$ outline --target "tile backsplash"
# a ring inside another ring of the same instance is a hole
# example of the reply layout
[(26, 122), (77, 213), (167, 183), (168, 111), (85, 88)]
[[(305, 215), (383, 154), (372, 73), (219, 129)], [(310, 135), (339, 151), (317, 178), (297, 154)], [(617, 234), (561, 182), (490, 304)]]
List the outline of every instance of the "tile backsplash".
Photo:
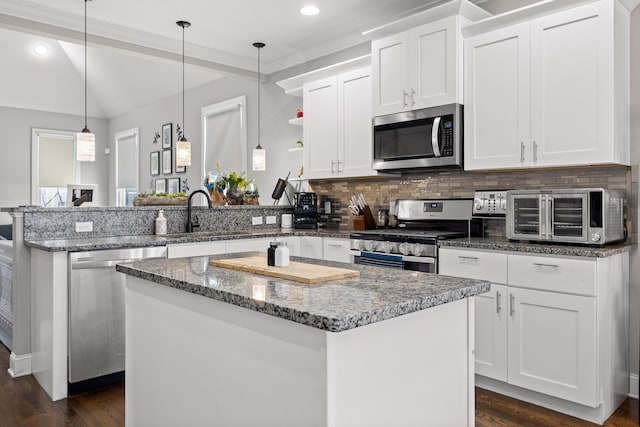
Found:
[[(617, 166), (599, 166), (595, 167), (585, 167), (532, 170), (475, 172), (476, 171), (445, 171), (406, 175), (395, 177), (380, 177), (364, 179), (342, 180), (310, 180), (310, 190), (318, 194), (321, 214), (325, 201), (331, 201), (332, 209), (331, 215), (324, 215), (324, 219), (332, 226), (347, 230), (352, 228), (352, 218), (347, 208), (350, 195), (362, 193), (374, 214), (380, 209), (388, 209), (391, 202), (397, 199), (456, 198), (471, 198), (476, 190), (602, 187), (608, 189), (623, 190), (625, 194), (625, 218), (628, 235), (633, 236), (636, 229), (637, 172), (635, 167)], [(485, 234), (490, 235), (504, 235), (504, 220), (485, 221)]]

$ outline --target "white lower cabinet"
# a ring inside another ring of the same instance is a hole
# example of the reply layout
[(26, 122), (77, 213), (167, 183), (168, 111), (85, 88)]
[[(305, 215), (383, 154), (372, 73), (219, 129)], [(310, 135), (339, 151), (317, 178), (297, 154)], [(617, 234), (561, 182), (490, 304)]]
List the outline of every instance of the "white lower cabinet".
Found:
[(349, 263), (351, 262), (350, 247), (350, 239), (327, 238), (323, 238), (323, 260), (334, 261)]
[(507, 327), (508, 309), (506, 303), (508, 299), (508, 291), (506, 286), (491, 283), (491, 292), (475, 296), (475, 373), (502, 381), (507, 381)]
[[(506, 252), (443, 248), (439, 252), (439, 274), (492, 281), (490, 292), (475, 297), (475, 373), (496, 381), (480, 381), (493, 390), (595, 422), (602, 422), (615, 410), (628, 393), (628, 305), (629, 281), (628, 252), (603, 258), (563, 257)], [(558, 398), (554, 400), (543, 398), (531, 391)]]
[(308, 258), (317, 259), (323, 259), (323, 242), (321, 237), (307, 236), (299, 236), (299, 256)]
[(536, 391), (592, 407), (598, 406), (596, 382), (596, 298), (509, 287), (508, 348), (508, 383), (514, 385)]
[(225, 242), (196, 242), (194, 243), (173, 244), (167, 245), (167, 258), (171, 259), (175, 258), (188, 257), (205, 256), (223, 254), (225, 253)]

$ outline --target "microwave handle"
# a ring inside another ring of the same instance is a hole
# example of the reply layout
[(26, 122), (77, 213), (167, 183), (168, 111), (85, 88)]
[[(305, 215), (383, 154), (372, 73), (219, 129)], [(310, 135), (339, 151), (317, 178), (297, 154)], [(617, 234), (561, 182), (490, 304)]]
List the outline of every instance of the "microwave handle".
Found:
[(440, 125), (441, 117), (435, 117), (432, 126), (432, 135), (431, 142), (433, 150), (434, 156), (435, 157), (441, 157), (441, 153), (440, 151), (438, 138)]
[(547, 195), (540, 195), (540, 214), (539, 212), (540, 217), (539, 221), (540, 225), (540, 239), (548, 239), (547, 224), (548, 213), (547, 200)]
[(547, 233), (548, 239), (552, 239), (554, 235), (554, 200), (552, 195), (549, 195), (548, 204), (548, 224), (549, 222)]

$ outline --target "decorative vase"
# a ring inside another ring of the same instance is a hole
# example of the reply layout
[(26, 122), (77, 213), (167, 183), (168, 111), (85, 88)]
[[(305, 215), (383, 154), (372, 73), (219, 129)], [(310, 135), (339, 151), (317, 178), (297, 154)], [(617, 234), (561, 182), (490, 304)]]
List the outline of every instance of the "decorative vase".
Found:
[(234, 186), (228, 189), (227, 190), (226, 195), (228, 203), (234, 205), (242, 205), (243, 203), (244, 195), (244, 191), (238, 188), (238, 186)]

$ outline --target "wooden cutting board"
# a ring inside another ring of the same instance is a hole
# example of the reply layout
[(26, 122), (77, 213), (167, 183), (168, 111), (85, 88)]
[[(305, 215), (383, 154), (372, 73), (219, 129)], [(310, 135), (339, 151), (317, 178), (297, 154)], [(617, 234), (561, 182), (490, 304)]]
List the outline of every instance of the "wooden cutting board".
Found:
[(228, 259), (210, 260), (209, 263), (214, 266), (255, 273), (261, 275), (296, 281), (309, 284), (319, 283), (327, 281), (349, 278), (360, 277), (360, 271), (296, 262), (290, 262), (289, 266), (285, 267), (280, 267), (268, 266), (266, 257), (262, 256), (252, 256), (248, 257)]

